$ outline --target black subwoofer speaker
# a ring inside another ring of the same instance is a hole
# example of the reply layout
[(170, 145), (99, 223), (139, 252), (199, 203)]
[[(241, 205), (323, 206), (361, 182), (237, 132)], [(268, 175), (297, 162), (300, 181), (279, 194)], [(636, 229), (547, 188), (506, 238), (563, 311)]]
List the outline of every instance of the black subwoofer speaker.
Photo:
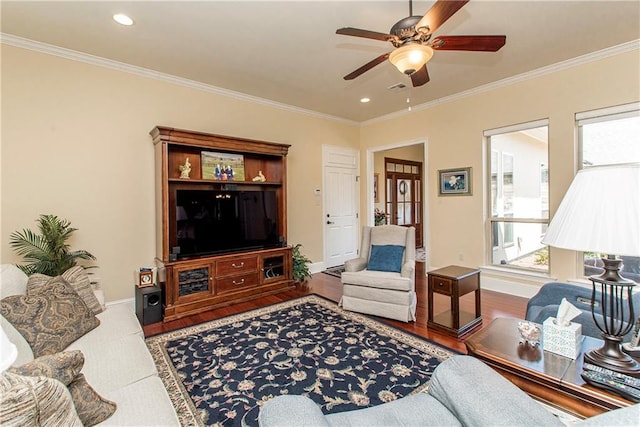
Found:
[(136, 314), (141, 324), (146, 325), (162, 321), (162, 309), (163, 305), (162, 300), (162, 291), (160, 287), (156, 286), (151, 286), (142, 288), (136, 287)]

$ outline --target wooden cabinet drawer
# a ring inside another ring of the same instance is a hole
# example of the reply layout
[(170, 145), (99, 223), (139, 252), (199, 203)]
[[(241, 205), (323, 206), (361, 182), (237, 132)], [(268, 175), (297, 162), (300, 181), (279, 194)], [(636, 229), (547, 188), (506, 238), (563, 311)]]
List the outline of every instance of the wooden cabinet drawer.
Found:
[(251, 256), (249, 257), (237, 257), (216, 262), (216, 277), (246, 273), (257, 271), (258, 267), (258, 256)]
[(430, 276), (430, 280), (433, 292), (446, 295), (451, 295), (452, 289), (452, 280), (437, 276)]
[(217, 279), (215, 287), (217, 294), (243, 289), (248, 287), (257, 286), (259, 282), (259, 276), (257, 271), (251, 273), (236, 275), (224, 278)]

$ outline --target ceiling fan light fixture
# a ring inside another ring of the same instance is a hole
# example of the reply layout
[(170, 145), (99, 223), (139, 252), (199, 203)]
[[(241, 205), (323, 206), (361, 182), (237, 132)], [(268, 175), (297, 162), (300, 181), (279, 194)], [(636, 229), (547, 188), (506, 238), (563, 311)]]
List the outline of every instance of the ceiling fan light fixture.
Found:
[(390, 53), (389, 58), (390, 62), (401, 72), (405, 74), (411, 74), (425, 65), (433, 56), (433, 49), (429, 46), (415, 43), (411, 43), (400, 47)]

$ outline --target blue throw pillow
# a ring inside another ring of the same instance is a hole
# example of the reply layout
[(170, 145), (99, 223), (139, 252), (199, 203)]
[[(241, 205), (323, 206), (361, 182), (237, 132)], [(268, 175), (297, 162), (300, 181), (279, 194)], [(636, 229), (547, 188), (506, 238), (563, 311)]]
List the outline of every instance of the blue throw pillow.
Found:
[(405, 249), (404, 246), (396, 245), (372, 245), (367, 269), (374, 271), (401, 272), (403, 254)]

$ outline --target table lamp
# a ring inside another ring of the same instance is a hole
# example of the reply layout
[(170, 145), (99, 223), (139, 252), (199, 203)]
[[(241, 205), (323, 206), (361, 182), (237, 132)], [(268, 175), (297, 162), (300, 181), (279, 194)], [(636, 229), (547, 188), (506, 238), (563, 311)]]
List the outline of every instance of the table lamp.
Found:
[[(579, 171), (565, 195), (549, 226), (542, 243), (559, 248), (608, 254), (603, 260), (605, 270), (601, 275), (589, 277), (593, 287), (591, 305), (594, 322), (602, 333), (604, 344), (601, 348), (586, 352), (584, 358), (586, 362), (640, 378), (640, 364), (621, 351), (622, 337), (633, 328), (635, 319), (633, 303), (631, 298), (634, 282), (620, 276), (621, 260), (615, 256), (640, 256), (640, 163), (588, 167)], [(598, 297), (596, 292), (600, 291), (600, 305), (602, 309), (602, 320), (595, 317), (594, 306)]]

